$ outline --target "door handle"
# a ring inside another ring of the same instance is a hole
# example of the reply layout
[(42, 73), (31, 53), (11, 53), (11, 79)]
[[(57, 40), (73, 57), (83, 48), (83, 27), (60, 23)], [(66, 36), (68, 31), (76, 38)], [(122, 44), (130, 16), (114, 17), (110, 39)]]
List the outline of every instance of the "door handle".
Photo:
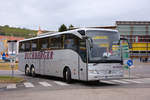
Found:
[(80, 71), (83, 71), (83, 68), (81, 68)]

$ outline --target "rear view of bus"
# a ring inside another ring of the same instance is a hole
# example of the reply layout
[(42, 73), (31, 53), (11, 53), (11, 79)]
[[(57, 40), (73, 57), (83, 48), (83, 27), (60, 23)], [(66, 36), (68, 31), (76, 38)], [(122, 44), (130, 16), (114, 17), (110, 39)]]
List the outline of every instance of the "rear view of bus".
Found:
[(96, 80), (118, 78), (122, 78), (123, 76), (123, 62), (122, 53), (122, 49), (120, 45), (120, 36), (118, 32), (113, 30), (87, 30), (86, 33), (89, 42), (86, 44), (88, 44), (87, 48), (88, 52), (88, 80)]

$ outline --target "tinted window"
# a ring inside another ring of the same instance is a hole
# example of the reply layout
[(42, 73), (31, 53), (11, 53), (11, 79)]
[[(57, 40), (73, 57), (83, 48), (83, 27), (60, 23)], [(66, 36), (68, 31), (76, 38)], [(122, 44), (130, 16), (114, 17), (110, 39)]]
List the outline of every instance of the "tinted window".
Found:
[(77, 51), (78, 44), (78, 40), (77, 37), (71, 34), (67, 34), (66, 36), (65, 34), (64, 47), (66, 49), (72, 49), (76, 51)]
[(70, 34), (65, 34), (64, 37), (65, 37), (64, 40), (64, 48), (67, 49), (71, 49), (77, 52), (85, 63), (86, 59), (86, 44), (85, 40), (81, 39), (74, 35)]
[(63, 40), (61, 35), (57, 35), (59, 36), (50, 37), (49, 44), (49, 48), (52, 49), (61, 49), (62, 47), (63, 41), (61, 40)]
[(32, 43), (32, 47), (31, 45), (32, 51), (37, 51), (38, 50), (38, 46), (37, 43), (38, 45), (38, 40), (33, 40)]
[(30, 51), (31, 49), (31, 41), (27, 41), (26, 43), (25, 41), (25, 51)]
[(84, 62), (86, 61), (86, 44), (85, 40), (83, 40), (79, 39), (79, 51), (78, 49), (79, 54)]
[(19, 45), (19, 52), (21, 52), (25, 51), (25, 43), (24, 42), (20, 42)]
[(48, 49), (48, 44), (49, 38), (41, 38), (43, 39), (39, 39), (40, 47), (40, 49)]

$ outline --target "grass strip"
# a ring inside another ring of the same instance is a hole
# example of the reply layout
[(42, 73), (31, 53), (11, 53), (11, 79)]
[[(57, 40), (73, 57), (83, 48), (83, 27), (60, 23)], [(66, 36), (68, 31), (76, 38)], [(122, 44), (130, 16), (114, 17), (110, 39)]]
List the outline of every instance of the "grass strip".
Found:
[(23, 80), (25, 79), (21, 77), (17, 77), (7, 76), (0, 76), (0, 83), (17, 83), (25, 81)]
[[(10, 68), (11, 64), (12, 63), (0, 63), (0, 70), (11, 70), (11, 66)], [(14, 66), (14, 70), (18, 70), (18, 63), (15, 63)]]

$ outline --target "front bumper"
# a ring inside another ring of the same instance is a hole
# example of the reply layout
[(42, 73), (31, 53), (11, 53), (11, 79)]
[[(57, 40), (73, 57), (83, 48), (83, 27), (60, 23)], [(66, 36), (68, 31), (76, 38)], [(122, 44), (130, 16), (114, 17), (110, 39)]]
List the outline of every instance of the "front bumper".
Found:
[(90, 64), (89, 63), (88, 70), (88, 79), (89, 81), (100, 80), (116, 79), (124, 78), (123, 77), (124, 73), (123, 66), (121, 64), (117, 63), (112, 63), (114, 64), (110, 63), (112, 64), (106, 63), (108, 64), (105, 63), (101, 63), (103, 64), (96, 64), (98, 65)]
[(94, 75), (91, 74), (89, 75), (88, 76), (88, 81), (92, 81), (101, 80), (108, 80), (115, 79), (119, 79), (123, 78), (123, 75), (107, 75), (103, 76), (97, 75), (92, 74)]

